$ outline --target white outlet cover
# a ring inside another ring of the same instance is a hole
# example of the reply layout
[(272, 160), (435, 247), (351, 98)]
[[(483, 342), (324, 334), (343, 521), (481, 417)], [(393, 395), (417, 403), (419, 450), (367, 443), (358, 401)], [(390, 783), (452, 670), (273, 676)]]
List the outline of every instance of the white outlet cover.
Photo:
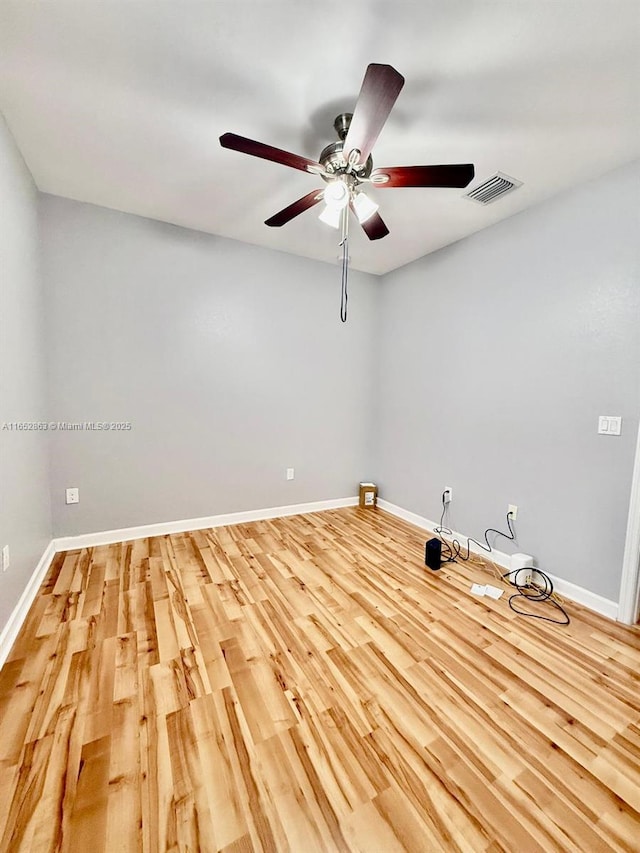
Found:
[(79, 488), (66, 488), (66, 504), (75, 504), (79, 503)]
[(286, 471), (286, 479), (289, 480), (293, 480), (294, 478), (294, 468), (287, 468)]

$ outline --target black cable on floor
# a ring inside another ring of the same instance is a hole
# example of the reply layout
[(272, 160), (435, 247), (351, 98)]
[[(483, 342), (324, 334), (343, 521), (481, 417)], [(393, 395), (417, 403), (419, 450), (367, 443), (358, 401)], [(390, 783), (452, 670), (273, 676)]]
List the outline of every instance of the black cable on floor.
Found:
[[(531, 584), (522, 584), (517, 582), (517, 575), (524, 569), (518, 569), (504, 573), (501, 577), (508, 583), (516, 588), (517, 592), (510, 596), (508, 603), (511, 609), (517, 614), (534, 618), (560, 625), (570, 625), (570, 619), (565, 609), (553, 598), (554, 590), (552, 581), (544, 572), (537, 568), (529, 571), (535, 571), (537, 577), (541, 578), (542, 586)], [(556, 619), (518, 609), (515, 603), (520, 598), (534, 602), (543, 602), (547, 601), (562, 614), (563, 619)], [(509, 579), (511, 575), (515, 576), (513, 580)]]

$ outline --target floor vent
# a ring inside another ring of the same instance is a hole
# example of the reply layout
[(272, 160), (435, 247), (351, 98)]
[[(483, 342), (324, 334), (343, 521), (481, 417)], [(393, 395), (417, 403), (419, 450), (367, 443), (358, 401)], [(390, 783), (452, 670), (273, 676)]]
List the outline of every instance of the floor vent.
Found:
[(484, 205), (489, 204), (523, 185), (522, 182), (517, 180), (502, 173), (498, 172), (497, 173), (473, 189), (466, 193), (464, 197)]

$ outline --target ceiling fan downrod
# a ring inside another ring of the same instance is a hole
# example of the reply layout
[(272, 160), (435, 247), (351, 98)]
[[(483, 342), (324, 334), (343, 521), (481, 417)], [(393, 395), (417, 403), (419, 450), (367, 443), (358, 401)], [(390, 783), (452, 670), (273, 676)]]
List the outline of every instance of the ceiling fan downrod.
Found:
[(340, 113), (334, 121), (334, 127), (338, 136), (341, 141), (345, 140), (353, 117), (353, 113)]

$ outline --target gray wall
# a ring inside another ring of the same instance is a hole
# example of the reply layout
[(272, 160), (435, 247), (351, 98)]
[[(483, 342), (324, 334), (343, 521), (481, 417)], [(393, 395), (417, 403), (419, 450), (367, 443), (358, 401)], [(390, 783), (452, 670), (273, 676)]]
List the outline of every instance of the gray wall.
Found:
[(46, 408), (44, 373), (43, 316), (42, 292), (38, 266), (37, 191), (0, 113), (0, 548), (9, 544), (11, 563), (7, 573), (0, 572), (0, 626), (4, 625), (51, 538), (51, 522), (48, 481), (47, 433), (2, 430), (3, 423), (46, 420)]
[[(130, 421), (130, 432), (60, 431), (51, 435), (51, 486), (55, 536), (353, 495), (358, 479), (376, 477), (384, 498), (435, 520), (443, 487), (453, 486), (452, 524), (478, 537), (486, 526), (502, 526), (508, 502), (520, 505), (517, 549), (533, 553), (542, 568), (612, 599), (617, 598), (640, 397), (640, 301), (637, 203), (640, 168), (636, 163), (530, 210), (379, 280), (353, 272), (349, 324), (338, 322), (338, 268), (54, 197), (41, 197), (41, 227), (49, 333), (49, 419), (65, 421)], [(32, 296), (26, 312), (32, 333), (2, 339), (6, 351), (38, 341), (32, 186), (22, 171), (20, 212), (3, 216), (4, 249), (23, 259), (21, 297)], [(21, 357), (10, 384), (24, 396), (30, 386), (42, 412), (43, 386), (20, 377), (27, 367), (34, 376), (38, 359)], [(596, 435), (598, 414), (622, 414), (624, 421), (620, 439)], [(20, 457), (35, 466), (43, 441), (25, 436), (18, 439), (30, 452), (9, 460), (14, 469)], [(27, 529), (43, 500), (17, 505), (13, 516)], [(16, 493), (42, 494), (44, 483), (25, 470)], [(80, 505), (64, 505), (66, 486), (80, 487)], [(28, 534), (32, 554), (41, 554), (47, 535)], [(24, 406), (21, 417), (32, 419), (35, 403)], [(287, 466), (297, 469), (293, 483), (283, 477)], [(515, 549), (499, 539), (501, 550)], [(17, 169), (7, 174), (17, 184)]]
[[(41, 197), (41, 222), (50, 335), (49, 368), (52, 420), (132, 422), (131, 432), (57, 432), (52, 437), (52, 500), (55, 536), (356, 495), (358, 480), (372, 476), (367, 440), (371, 420), (373, 340), (371, 335), (380, 280), (354, 271), (350, 278), (349, 323), (339, 321), (339, 268), (52, 196)], [(69, 486), (80, 487), (80, 504), (66, 507), (63, 492)], [(295, 481), (285, 481), (285, 468), (295, 467)]]
[[(500, 538), (495, 547), (508, 552), (518, 550), (533, 554), (541, 568), (616, 601), (618, 594), (640, 401), (640, 303), (639, 216), (640, 164), (631, 165), (556, 198), (386, 276), (382, 291), (376, 476), (384, 498), (428, 518), (439, 519), (441, 491), (448, 485), (455, 489), (451, 517), (454, 528), (479, 538), (487, 526), (503, 527), (509, 502), (519, 506), (516, 549)], [(623, 434), (619, 438), (596, 435), (599, 414), (623, 415)]]

